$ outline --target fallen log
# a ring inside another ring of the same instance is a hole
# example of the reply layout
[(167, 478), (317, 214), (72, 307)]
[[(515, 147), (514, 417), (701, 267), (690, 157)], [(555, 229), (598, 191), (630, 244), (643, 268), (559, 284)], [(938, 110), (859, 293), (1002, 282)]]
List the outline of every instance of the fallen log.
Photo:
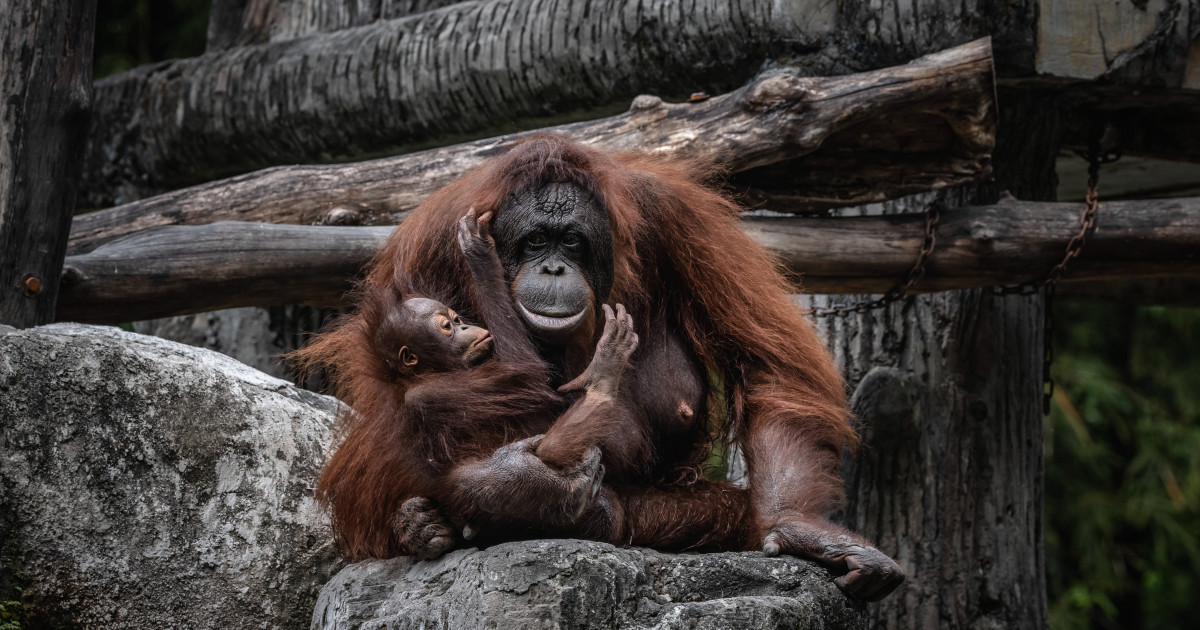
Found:
[[(545, 129), (606, 150), (638, 150), (674, 157), (695, 157), (711, 160), (733, 172), (746, 172), (748, 182), (734, 181), (735, 189), (753, 189), (747, 200), (753, 206), (772, 196), (771, 182), (786, 178), (791, 182), (784, 210), (808, 210), (880, 201), (909, 194), (980, 181), (990, 175), (990, 156), (995, 136), (995, 101), (990, 40), (984, 39), (915, 60), (908, 65), (834, 78), (805, 78), (795, 69), (778, 69), (729, 94), (692, 103), (670, 104), (649, 95), (637, 98), (629, 112), (614, 117)], [(209, 223), (224, 220), (301, 224), (396, 224), (430, 194), (528, 134), (516, 134), (355, 164), (278, 167), (188, 188), (75, 218), (71, 232), (70, 253), (83, 253), (114, 237), (155, 226)], [(756, 177), (754, 172), (786, 163), (785, 174), (777, 167)]]
[(109, 205), (127, 190), (167, 189), (281, 164), (324, 162), (409, 147), (449, 136), (485, 136), (518, 124), (541, 128), (554, 119), (583, 119), (582, 112), (619, 103), (651, 90), (682, 96), (701, 89), (717, 94), (746, 83), (766, 59), (815, 57), (825, 39), (836, 32), (837, 5), (823, 0), (750, 0), (640, 1), (548, 2), (541, 0), (484, 0), (346, 29), (147, 65), (99, 80), (82, 187), (90, 204)]
[[(221, 222), (207, 226), (161, 226), (108, 243), (87, 254), (67, 257), (59, 303), (58, 320), (114, 323), (240, 306), (300, 303), (337, 305), (358, 271), (388, 237), (391, 227), (318, 227)], [(942, 211), (935, 247), (916, 292), (974, 288), (1038, 280), (1062, 257), (1068, 240), (1077, 233), (1081, 204), (1008, 201), (999, 204)], [(903, 278), (915, 261), (923, 239), (925, 218), (918, 214), (869, 217), (746, 217), (742, 228), (777, 253), (788, 269), (797, 274), (805, 291), (812, 293), (883, 293)], [(1064, 282), (1108, 280), (1200, 273), (1200, 198), (1102, 203), (1095, 232), (1090, 236), (1081, 256), (1070, 264)]]
[(460, 2), (465, 0), (385, 0), (365, 3), (359, 0), (212, 0), (208, 26), (206, 51), (210, 52), (263, 43), (267, 41), (280, 42), (317, 33), (329, 32), (422, 13)]

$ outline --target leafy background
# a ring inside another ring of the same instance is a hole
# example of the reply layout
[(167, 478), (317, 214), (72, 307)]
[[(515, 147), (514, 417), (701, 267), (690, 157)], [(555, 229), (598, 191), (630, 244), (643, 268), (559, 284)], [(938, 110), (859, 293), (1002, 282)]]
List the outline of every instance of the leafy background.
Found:
[(1195, 628), (1196, 616), (1191, 607), (1200, 582), (1200, 403), (1200, 309), (1061, 300), (1054, 307), (1056, 359), (1051, 371), (1058, 385), (1051, 414), (1044, 421), (1046, 469), (1045, 548), (1052, 628)]

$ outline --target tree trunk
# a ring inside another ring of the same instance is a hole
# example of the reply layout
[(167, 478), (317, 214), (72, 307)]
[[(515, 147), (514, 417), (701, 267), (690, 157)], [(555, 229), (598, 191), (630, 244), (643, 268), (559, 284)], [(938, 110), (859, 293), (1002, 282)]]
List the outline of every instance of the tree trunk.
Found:
[(5, 0), (0, 3), (0, 115), (0, 323), (22, 328), (52, 322), (80, 171), (79, 156), (83, 148), (91, 99), (92, 47), (96, 11), (94, 0), (63, 0), (55, 2), (32, 0)]
[(328, 32), (421, 13), (458, 3), (463, 0), (214, 0), (210, 14), (207, 50), (211, 52), (271, 41), (283, 41), (316, 33)]
[[(775, 164), (770, 177), (747, 174), (757, 202), (774, 193), (779, 180), (791, 181), (784, 207), (775, 209), (807, 210), (875, 201), (988, 178), (995, 130), (995, 96), (989, 39), (983, 39), (911, 61), (905, 65), (828, 79), (803, 77), (795, 67), (771, 70), (732, 93), (691, 103), (669, 105), (656, 97), (640, 96), (630, 111), (615, 117), (545, 129), (606, 150), (637, 150), (665, 156), (707, 159), (736, 173)], [(185, 189), (77, 217), (72, 230), (71, 253), (84, 252), (107, 240), (156, 225), (209, 223), (222, 220), (307, 224), (395, 224), (433, 192), (476, 167), (525, 134), (517, 134), (372, 161), (340, 165), (279, 167)], [(885, 117), (893, 122), (880, 128), (875, 121)]]
[(141, 67), (97, 82), (96, 114), (86, 157), (84, 192), (89, 203), (99, 205), (128, 200), (140, 190), (184, 185), (276, 164), (319, 161), (392, 149), (451, 134), (475, 134), (513, 126), (538, 127), (555, 117), (606, 108), (649, 90), (671, 96), (701, 91), (720, 93), (741, 85), (771, 56), (801, 57), (832, 31), (836, 4), (814, 0), (747, 0), (734, 4), (719, 0), (700, 0), (684, 9), (679, 0), (613, 0), (585, 3), (544, 0), (489, 0), (361, 27)]
[[(845, 516), (846, 525), (874, 540), (905, 567), (909, 581), (871, 610), (879, 628), (1045, 628), (1047, 617), (1042, 538), (1041, 362), (1043, 342), (1042, 298), (1038, 295), (997, 297), (982, 289), (914, 297), (878, 311), (818, 321), (849, 381), (858, 386), (852, 403), (862, 426), (863, 443), (856, 462), (849, 461), (845, 470), (849, 500)], [(998, 184), (1025, 198), (1053, 199), (1056, 180), (1053, 167), (1062, 127), (1052, 108), (1018, 100), (1001, 102), (1000, 128), (1020, 131), (999, 137), (994, 161)], [(994, 200), (996, 187), (936, 193), (951, 203)], [(887, 212), (921, 210), (932, 196), (885, 203)], [(803, 303), (824, 306), (853, 302), (861, 298), (814, 296), (801, 299)]]

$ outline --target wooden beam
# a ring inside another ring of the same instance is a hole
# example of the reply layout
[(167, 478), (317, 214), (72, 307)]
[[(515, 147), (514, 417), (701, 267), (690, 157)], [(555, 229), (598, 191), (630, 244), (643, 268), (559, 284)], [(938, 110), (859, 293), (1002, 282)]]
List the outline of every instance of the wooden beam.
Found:
[[(629, 112), (614, 117), (545, 129), (606, 150), (640, 150), (673, 158), (694, 157), (711, 160), (733, 172), (745, 172), (756, 195), (748, 201), (759, 204), (770, 193), (770, 182), (785, 177), (795, 180), (784, 211), (852, 205), (978, 181), (990, 175), (990, 156), (995, 136), (995, 103), (990, 40), (984, 39), (915, 60), (907, 65), (841, 77), (805, 78), (795, 68), (770, 71), (735, 92), (694, 103), (668, 104), (653, 96), (638, 97)], [(189, 188), (77, 217), (72, 228), (71, 253), (83, 253), (107, 240), (153, 226), (209, 223), (222, 220), (301, 224), (395, 224), (429, 195), (528, 134), (516, 134), (355, 164), (278, 167)]]
[(96, 10), (95, 0), (62, 0), (54, 2), (20, 1), (2, 3), (4, 16), (0, 21), (0, 323), (22, 328), (52, 322), (80, 172), (79, 156), (84, 146), (87, 120), (91, 105), (92, 49)]
[(323, 162), (445, 144), (450, 137), (484, 137), (505, 130), (534, 128), (589, 117), (584, 112), (621, 103), (649, 90), (679, 96), (702, 90), (718, 94), (746, 83), (767, 59), (820, 57), (814, 52), (836, 31), (837, 4), (822, 0), (687, 0), (595, 0), (591, 2), (545, 2), (541, 0), (479, 0), (402, 18), (378, 21), (352, 28), (147, 65), (96, 81), (96, 114), (84, 163), (84, 193), (89, 203), (100, 206), (144, 196), (146, 190), (165, 190), (271, 166)]
[[(163, 226), (129, 236), (66, 260), (59, 319), (112, 323), (239, 306), (302, 303), (336, 305), (356, 274), (388, 237), (391, 227), (315, 227), (224, 222), (205, 226)], [(1062, 257), (1067, 241), (1077, 232), (1080, 204), (1009, 201), (1000, 204), (942, 211), (936, 246), (917, 291), (939, 291), (1039, 280)], [(742, 227), (758, 241), (776, 252), (809, 293), (883, 293), (904, 277), (915, 261), (923, 238), (924, 216), (910, 214), (878, 217), (748, 217)], [(1102, 203), (1095, 231), (1080, 257), (1070, 265), (1065, 281), (1094, 281), (1200, 273), (1200, 198)]]
[[(991, 205), (942, 211), (935, 249), (927, 262), (924, 280), (916, 286), (916, 292), (944, 291), (1037, 281), (1063, 257), (1067, 241), (1078, 232), (1082, 203), (1051, 203), (1010, 200)], [(803, 219), (747, 218), (742, 226), (758, 241), (777, 253), (788, 268), (800, 275), (803, 288), (810, 293), (882, 293), (904, 278), (916, 259), (924, 234), (924, 215), (907, 214), (878, 217), (851, 217)], [(1096, 228), (1087, 240), (1083, 253), (1069, 265), (1064, 282), (1173, 275), (1200, 272), (1200, 198), (1101, 203)]]

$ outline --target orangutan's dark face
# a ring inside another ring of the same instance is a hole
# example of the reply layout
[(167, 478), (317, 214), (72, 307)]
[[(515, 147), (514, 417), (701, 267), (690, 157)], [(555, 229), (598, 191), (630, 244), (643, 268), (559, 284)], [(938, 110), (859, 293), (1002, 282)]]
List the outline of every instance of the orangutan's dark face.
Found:
[(563, 343), (591, 324), (599, 304), (606, 300), (613, 281), (612, 235), (608, 217), (598, 201), (581, 188), (569, 183), (550, 183), (515, 194), (497, 212), (493, 233), (507, 275), (511, 280), (510, 290), (517, 310), (531, 330), (540, 338), (551, 343)]

